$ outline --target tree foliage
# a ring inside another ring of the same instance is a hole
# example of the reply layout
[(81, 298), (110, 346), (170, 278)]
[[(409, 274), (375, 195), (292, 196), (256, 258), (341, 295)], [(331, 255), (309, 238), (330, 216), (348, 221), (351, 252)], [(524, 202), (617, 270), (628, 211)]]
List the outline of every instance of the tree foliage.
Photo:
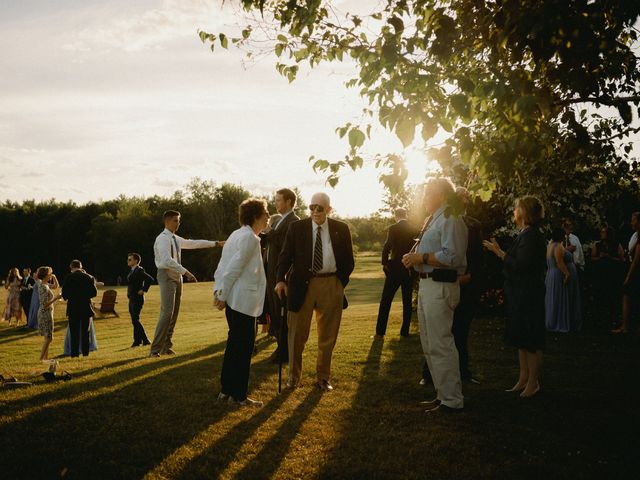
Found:
[[(367, 16), (340, 12), (330, 1), (240, 0), (244, 10), (261, 14), (257, 21), (247, 23), (240, 36), (231, 41), (252, 55), (264, 48), (267, 39), (278, 59), (276, 69), (291, 82), (303, 63), (313, 67), (323, 62), (353, 61), (358, 75), (346, 83), (367, 100), (369, 121), (359, 125), (349, 123), (337, 129), (338, 136), (349, 141), (348, 153), (343, 160), (331, 161), (312, 157), (313, 168), (326, 174), (329, 185), (337, 184), (342, 168), (358, 169), (363, 163), (362, 149), (370, 135), (373, 121), (394, 132), (406, 148), (419, 137), (428, 145), (439, 132), (448, 134), (446, 141), (428, 152), (449, 173), (484, 200), (506, 205), (518, 194), (536, 192), (556, 211), (584, 216), (586, 222), (601, 221), (595, 211), (582, 211), (573, 201), (589, 199), (597, 203), (614, 200), (616, 187), (635, 189), (638, 166), (629, 156), (632, 150), (630, 135), (640, 131), (637, 118), (640, 113), (640, 74), (636, 23), (640, 12), (640, 1), (533, 0), (391, 0), (375, 3)], [(393, 194), (402, 190), (407, 173), (400, 156), (382, 152), (373, 160), (384, 172), (380, 178)], [(200, 31), (202, 42), (214, 42), (219, 36)]]

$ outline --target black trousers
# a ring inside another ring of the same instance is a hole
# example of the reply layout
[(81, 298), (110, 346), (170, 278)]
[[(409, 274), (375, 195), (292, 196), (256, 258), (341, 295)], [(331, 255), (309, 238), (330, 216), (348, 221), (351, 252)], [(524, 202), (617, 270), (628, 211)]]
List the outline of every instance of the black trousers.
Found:
[(140, 314), (144, 304), (144, 296), (141, 295), (136, 298), (129, 298), (129, 312), (131, 317), (133, 328), (133, 343), (139, 345), (145, 343), (145, 344), (149, 343), (145, 330), (140, 321)]
[(247, 398), (248, 386), (251, 358), (254, 347), (256, 318), (252, 317), (236, 311), (227, 305), (225, 311), (227, 321), (229, 328), (228, 338), (223, 360), (221, 376), (221, 392), (231, 396), (237, 401), (242, 401)]
[(89, 355), (89, 323), (90, 317), (87, 315), (69, 314), (69, 324), (71, 347), (71, 357), (79, 357), (79, 347), (81, 341), (82, 349), (82, 353), (85, 357)]
[(390, 272), (386, 277), (381, 298), (377, 320), (376, 331), (376, 335), (385, 335), (391, 306), (394, 297), (399, 287), (401, 287), (403, 308), (403, 319), (400, 334), (408, 337), (411, 318), (413, 279), (409, 274)]
[[(468, 339), (471, 324), (477, 307), (478, 297), (477, 293), (473, 290), (466, 286), (461, 286), (460, 301), (455, 311), (452, 326), (452, 333), (459, 356), (460, 374), (462, 380), (469, 380), (472, 376), (469, 366)], [(431, 381), (431, 377), (426, 360), (423, 364), (423, 378), (428, 381)]]
[(28, 323), (29, 312), (31, 303), (33, 290), (25, 290), (20, 292), (20, 297), (19, 297), (22, 308), (25, 313), (27, 322)]

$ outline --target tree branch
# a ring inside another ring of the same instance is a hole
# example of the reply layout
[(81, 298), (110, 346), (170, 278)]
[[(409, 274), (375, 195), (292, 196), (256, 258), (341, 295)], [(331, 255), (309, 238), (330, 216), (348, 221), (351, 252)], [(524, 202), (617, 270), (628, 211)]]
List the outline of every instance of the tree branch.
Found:
[(640, 102), (640, 95), (631, 95), (633, 96), (619, 97), (614, 98), (606, 97), (582, 97), (563, 100), (554, 103), (554, 106), (564, 106), (579, 103), (597, 103), (605, 105), (614, 106), (624, 103)]

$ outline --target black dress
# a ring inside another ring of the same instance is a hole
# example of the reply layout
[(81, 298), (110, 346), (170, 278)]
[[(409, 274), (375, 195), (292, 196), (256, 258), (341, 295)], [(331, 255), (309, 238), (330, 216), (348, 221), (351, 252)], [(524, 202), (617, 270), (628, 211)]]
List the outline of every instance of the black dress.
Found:
[(529, 226), (522, 230), (507, 253), (504, 259), (504, 268), (505, 282), (504, 289), (508, 315), (505, 331), (505, 340), (508, 345), (527, 350), (532, 353), (544, 348), (545, 342), (545, 283), (546, 257), (546, 243), (544, 237), (536, 226)]

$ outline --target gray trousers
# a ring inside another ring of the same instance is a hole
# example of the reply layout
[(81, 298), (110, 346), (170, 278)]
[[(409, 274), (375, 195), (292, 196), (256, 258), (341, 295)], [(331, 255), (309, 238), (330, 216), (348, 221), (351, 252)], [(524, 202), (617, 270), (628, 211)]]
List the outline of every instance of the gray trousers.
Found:
[(165, 269), (158, 269), (157, 275), (157, 279), (160, 290), (161, 304), (160, 314), (150, 352), (152, 354), (165, 354), (172, 346), (172, 337), (179, 312), (182, 289), (182, 277), (177, 272)]

